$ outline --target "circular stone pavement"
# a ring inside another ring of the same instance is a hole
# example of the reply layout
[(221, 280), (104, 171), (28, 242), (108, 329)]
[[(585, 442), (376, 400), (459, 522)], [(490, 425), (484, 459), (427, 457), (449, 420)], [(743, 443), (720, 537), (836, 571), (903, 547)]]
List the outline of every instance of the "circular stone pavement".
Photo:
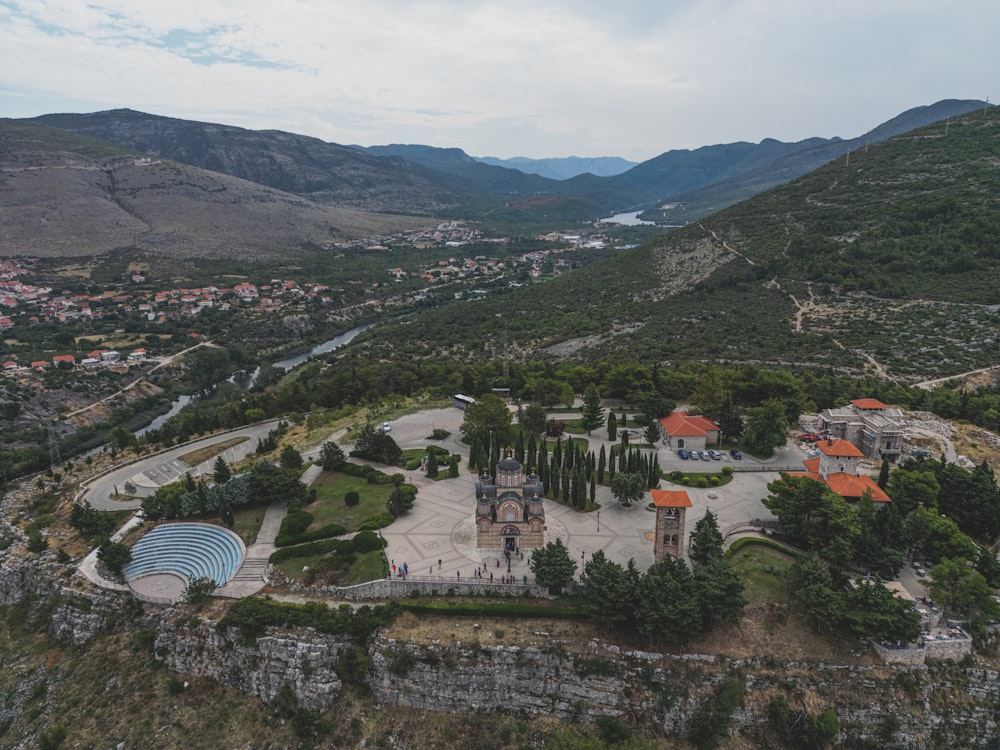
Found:
[(162, 602), (166, 600), (172, 603), (178, 601), (184, 597), (187, 586), (187, 581), (184, 577), (174, 573), (162, 571), (143, 575), (129, 581), (128, 584), (139, 599), (155, 602)]

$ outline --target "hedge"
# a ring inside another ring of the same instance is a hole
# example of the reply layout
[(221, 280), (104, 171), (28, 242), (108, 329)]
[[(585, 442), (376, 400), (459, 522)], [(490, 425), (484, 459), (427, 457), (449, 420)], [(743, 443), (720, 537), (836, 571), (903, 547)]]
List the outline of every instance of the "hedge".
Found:
[[(276, 550), (269, 558), (269, 563), (279, 563), (287, 560), (324, 554), (340, 550), (345, 541), (349, 542), (350, 540), (327, 539)], [(352, 542), (348, 552), (353, 554), (354, 546)]]
[(411, 600), (398, 601), (399, 608), (416, 614), (443, 615), (465, 617), (482, 617), (486, 616), (503, 617), (572, 619), (586, 619), (590, 616), (581, 609), (527, 604), (515, 602), (487, 602), (479, 603), (464, 601), (443, 601), (423, 602)]
[(382, 514), (373, 515), (361, 523), (358, 528), (362, 531), (367, 530), (375, 530), (389, 526), (396, 520), (394, 515), (387, 513)]
[(767, 547), (791, 556), (797, 559), (801, 559), (802, 553), (788, 548), (772, 540), (752, 537), (744, 537), (734, 541), (727, 550), (726, 555), (731, 556), (744, 547), (752, 545), (758, 545)]
[(307, 543), (339, 536), (349, 532), (343, 525), (333, 523), (311, 531), (305, 531), (294, 534), (285, 533), (284, 528), (280, 531), (275, 540), (275, 546), (280, 547), (285, 547), (293, 545)]

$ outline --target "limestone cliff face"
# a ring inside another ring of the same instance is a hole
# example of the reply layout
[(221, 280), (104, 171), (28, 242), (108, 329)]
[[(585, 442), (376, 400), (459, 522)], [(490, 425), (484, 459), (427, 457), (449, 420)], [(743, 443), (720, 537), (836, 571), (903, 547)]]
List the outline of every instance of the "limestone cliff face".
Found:
[(342, 684), (335, 670), (341, 653), (347, 644), (344, 640), (307, 630), (291, 631), (272, 629), (263, 637), (250, 644), (241, 643), (235, 630), (219, 631), (209, 622), (175, 624), (170, 618), (158, 622), (154, 653), (172, 670), (183, 674), (210, 678), (266, 701), (271, 701), (285, 685), (292, 689), (300, 705), (313, 709), (329, 708), (339, 695)]
[[(767, 706), (780, 694), (791, 710), (813, 717), (831, 708), (840, 720), (837, 744), (863, 743), (915, 747), (993, 747), (1000, 738), (996, 707), (1000, 701), (1000, 672), (994, 660), (972, 656), (958, 663), (941, 661), (917, 668), (904, 665), (846, 665), (631, 651), (606, 643), (578, 644), (554, 640), (539, 648), (459, 642), (423, 644), (399, 641), (380, 634), (367, 650), (371, 666), (366, 678), (376, 704), (464, 714), (492, 712), (526, 718), (553, 716), (571, 722), (592, 721), (602, 716), (615, 716), (668, 736), (683, 736), (723, 681), (737, 679), (743, 686), (743, 705), (732, 713), (732, 729), (752, 742), (774, 741)], [(242, 640), (237, 629), (223, 629), (186, 611), (140, 606), (126, 594), (93, 590), (49, 573), (66, 569), (32, 560), (0, 567), (0, 606), (29, 602), (28, 617), (56, 638), (81, 646), (104, 631), (143, 627), (153, 632), (155, 656), (178, 674), (210, 678), (267, 702), (290, 689), (302, 707), (321, 710), (334, 706), (342, 690), (343, 668), (357, 669), (357, 659), (342, 663), (345, 652), (354, 648), (346, 637), (326, 635), (313, 630), (269, 628), (257, 640)], [(16, 689), (29, 695), (35, 686), (26, 682)]]

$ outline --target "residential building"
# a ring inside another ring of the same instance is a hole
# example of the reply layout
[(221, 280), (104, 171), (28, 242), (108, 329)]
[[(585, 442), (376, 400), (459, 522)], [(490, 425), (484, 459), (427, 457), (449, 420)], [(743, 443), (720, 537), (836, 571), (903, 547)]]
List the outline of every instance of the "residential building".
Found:
[(806, 476), (824, 483), (834, 492), (851, 501), (859, 500), (868, 490), (874, 502), (891, 502), (891, 499), (872, 477), (858, 474), (858, 463), (865, 456), (859, 448), (850, 442), (838, 439), (828, 439), (815, 444), (821, 455), (803, 462), (807, 472), (792, 472), (792, 476)]

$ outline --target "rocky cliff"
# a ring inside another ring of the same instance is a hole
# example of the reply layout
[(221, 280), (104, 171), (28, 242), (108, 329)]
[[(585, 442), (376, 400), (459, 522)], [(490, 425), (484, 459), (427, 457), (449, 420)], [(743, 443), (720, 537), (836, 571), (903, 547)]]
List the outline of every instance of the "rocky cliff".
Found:
[[(668, 654), (628, 649), (596, 640), (581, 644), (554, 637), (532, 647), (441, 638), (420, 643), (379, 634), (361, 654), (348, 637), (325, 635), (309, 628), (265, 628), (256, 639), (180, 608), (142, 607), (125, 594), (90, 590), (81, 581), (50, 575), (65, 566), (46, 567), (32, 559), (0, 569), (0, 601), (5, 607), (19, 604), (54, 637), (80, 646), (110, 631), (147, 630), (156, 658), (181, 676), (208, 678), (270, 703), (284, 694), (304, 708), (323, 711), (336, 705), (345, 681), (363, 679), (378, 705), (471, 715), (494, 714), (529, 719), (551, 716), (574, 724), (612, 716), (649, 732), (677, 738), (707, 720), (723, 686), (737, 686), (739, 701), (718, 720), (756, 745), (794, 741), (788, 733), (802, 721), (813, 727), (825, 711), (838, 744), (851, 746), (992, 747), (1000, 737), (996, 707), (1000, 698), (1000, 672), (992, 659), (974, 657), (917, 668), (860, 660), (852, 665), (764, 658), (730, 659), (707, 654)], [(12, 716), (24, 708), (17, 696), (37, 693), (43, 670), (7, 689), (11, 698), (0, 707)]]

